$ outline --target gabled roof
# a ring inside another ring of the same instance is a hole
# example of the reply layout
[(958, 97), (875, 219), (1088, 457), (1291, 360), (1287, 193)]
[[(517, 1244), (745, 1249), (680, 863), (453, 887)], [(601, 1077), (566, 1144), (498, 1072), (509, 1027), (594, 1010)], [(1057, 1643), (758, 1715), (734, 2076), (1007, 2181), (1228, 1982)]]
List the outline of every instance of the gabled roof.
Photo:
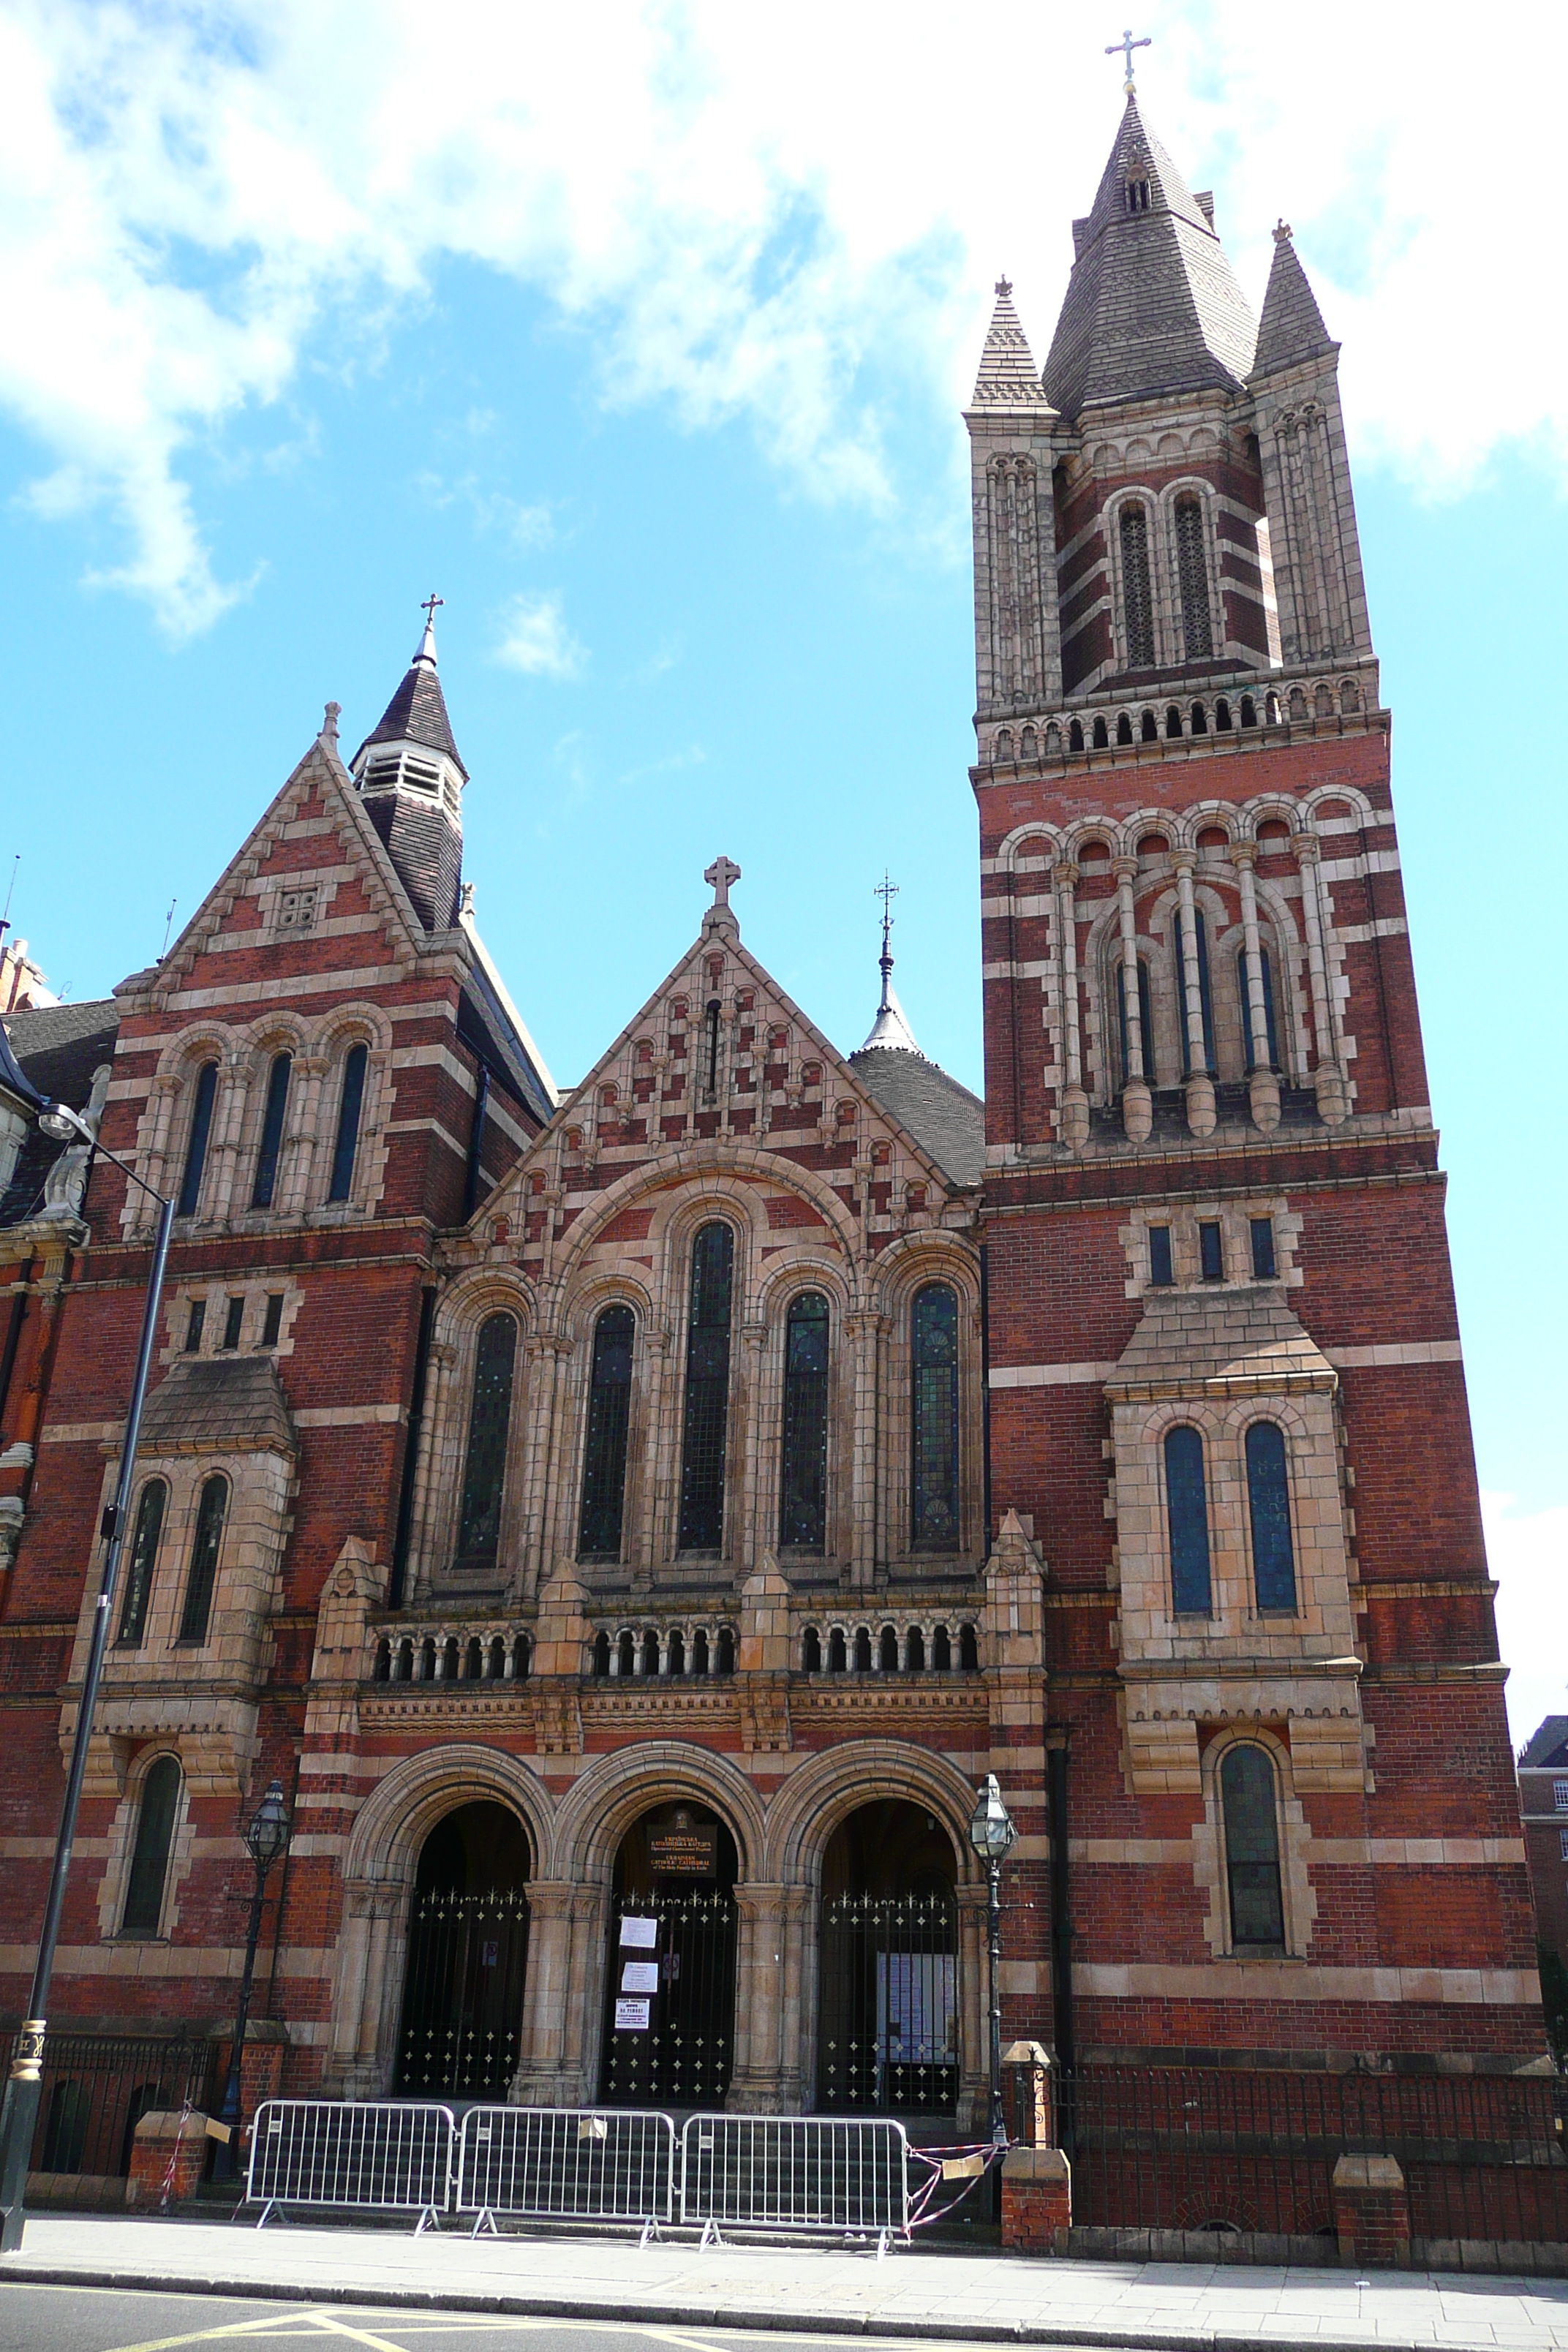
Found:
[(1275, 232), (1275, 252), (1259, 325), (1252, 373), (1256, 376), (1269, 373), (1311, 357), (1338, 351), (1330, 336), (1306, 274), (1295, 251), (1289, 227), (1282, 222)]
[[(1074, 418), (1086, 408), (1207, 389), (1237, 391), (1252, 368), (1257, 323), (1213, 227), (1209, 209), (1194, 196), (1159, 141), (1144, 125), (1131, 94), (1090, 215), (1075, 227), (1077, 257), (1044, 373), (1044, 394), (1055, 407)], [(1127, 187), (1147, 184), (1147, 209), (1129, 210)]]
[(1334, 1391), (1338, 1375), (1277, 1289), (1156, 1291), (1145, 1293), (1143, 1313), (1106, 1387), (1107, 1397), (1240, 1395), (1306, 1390)]
[(1011, 285), (1005, 277), (996, 281), (994, 308), (983, 352), (971, 406), (1013, 408), (1022, 403), (1045, 404), (1038, 373), (1013, 301)]
[(848, 1057), (848, 1065), (878, 1102), (917, 1142), (952, 1181), (965, 1188), (979, 1184), (984, 1169), (984, 1109), (983, 1101), (917, 1050), (868, 1044)]
[(268, 1450), (289, 1457), (298, 1453), (298, 1439), (272, 1359), (264, 1355), (180, 1359), (147, 1400), (140, 1436), (140, 1451), (146, 1454)]
[(354, 755), (355, 762), (366, 748), (386, 742), (408, 742), (434, 750), (451, 759), (467, 782), (468, 772), (456, 749), (438, 675), (432, 622), (427, 620), (421, 645), (377, 725), (364, 740)]
[[(29, 1010), (8, 1014), (0, 1027), (0, 1065), (10, 1055), (22, 1080), (44, 1098), (61, 1101), (79, 1110), (89, 1105), (94, 1070), (113, 1060), (119, 1019), (119, 1007), (111, 998)], [(47, 1175), (62, 1151), (73, 1147), (47, 1137), (35, 1124), (27, 1131), (7, 1187), (0, 1194), (0, 1227), (17, 1224), (33, 1216), (43, 1203)], [(0, 1084), (6, 1073), (0, 1066)]]
[(1549, 1768), (1568, 1762), (1568, 1716), (1555, 1715), (1545, 1718), (1521, 1750), (1518, 1761), (1521, 1769)]

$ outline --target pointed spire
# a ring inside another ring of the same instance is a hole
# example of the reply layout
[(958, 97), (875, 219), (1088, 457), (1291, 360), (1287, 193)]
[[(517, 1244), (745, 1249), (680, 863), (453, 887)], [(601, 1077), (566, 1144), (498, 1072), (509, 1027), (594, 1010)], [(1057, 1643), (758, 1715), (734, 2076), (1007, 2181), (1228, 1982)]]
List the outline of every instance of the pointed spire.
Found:
[(1004, 276), (995, 282), (995, 306), (985, 341), (971, 406), (974, 408), (1015, 406), (1021, 402), (1043, 403), (1038, 373), (1013, 301), (1011, 282)]
[(1289, 225), (1281, 220), (1274, 232), (1275, 252), (1260, 320), (1253, 375), (1268, 374), (1304, 360), (1336, 351), (1295, 247)]
[(881, 952), (879, 958), (881, 990), (877, 1019), (859, 1053), (880, 1049), (920, 1053), (890, 982), (894, 961), (890, 948), (891, 914), (889, 902), (899, 892), (885, 871), (883, 885), (877, 886), (875, 894), (883, 900)]
[(1090, 215), (1074, 228), (1077, 257), (1042, 379), (1045, 395), (1062, 414), (1077, 417), (1085, 408), (1203, 389), (1237, 390), (1252, 367), (1257, 324), (1212, 226), (1212, 203), (1194, 194), (1156, 136), (1142, 122), (1135, 96), (1130, 93)]
[(439, 680), (434, 633), (434, 611), (445, 601), (432, 594), (423, 608), (426, 616), (421, 641), (405, 674), (376, 728), (364, 739), (354, 756), (354, 767), (367, 747), (387, 743), (407, 743), (436, 751), (451, 760), (466, 782), (468, 775), (457, 751)]

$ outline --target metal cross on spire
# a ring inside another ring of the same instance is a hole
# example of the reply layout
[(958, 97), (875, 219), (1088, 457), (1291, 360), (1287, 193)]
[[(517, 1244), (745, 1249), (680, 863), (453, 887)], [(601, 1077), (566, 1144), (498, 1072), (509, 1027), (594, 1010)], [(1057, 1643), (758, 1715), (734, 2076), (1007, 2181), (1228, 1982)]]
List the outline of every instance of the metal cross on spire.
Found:
[(434, 611), (444, 606), (444, 599), (433, 592), (422, 604), (420, 608), (426, 615), (427, 625), (433, 626)]
[(1152, 36), (1135, 40), (1128, 27), (1119, 42), (1107, 46), (1105, 52), (1107, 56), (1120, 54), (1123, 56), (1125, 64), (1124, 94), (1131, 96), (1134, 93), (1133, 53), (1136, 49), (1152, 46)]
[(893, 886), (885, 868), (883, 884), (874, 887), (873, 895), (882, 899), (882, 947), (879, 961), (882, 981), (880, 1011), (887, 1011), (893, 959), (890, 950), (890, 931), (892, 920), (890, 908), (891, 898), (899, 894), (899, 886)]
[(434, 613), (444, 604), (444, 600), (433, 591), (420, 607), (426, 616), (425, 629), (416, 661), (428, 661), (434, 666), (437, 657), (434, 633)]

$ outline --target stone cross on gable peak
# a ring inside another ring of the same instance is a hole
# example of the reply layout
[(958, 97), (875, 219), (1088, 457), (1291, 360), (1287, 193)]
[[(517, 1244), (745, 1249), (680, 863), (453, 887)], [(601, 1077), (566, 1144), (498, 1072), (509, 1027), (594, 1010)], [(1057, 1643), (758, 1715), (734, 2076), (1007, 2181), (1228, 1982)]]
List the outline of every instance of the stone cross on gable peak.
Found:
[(727, 856), (721, 855), (705, 870), (703, 878), (714, 890), (713, 911), (729, 911), (729, 891), (731, 886), (742, 878), (742, 869)]

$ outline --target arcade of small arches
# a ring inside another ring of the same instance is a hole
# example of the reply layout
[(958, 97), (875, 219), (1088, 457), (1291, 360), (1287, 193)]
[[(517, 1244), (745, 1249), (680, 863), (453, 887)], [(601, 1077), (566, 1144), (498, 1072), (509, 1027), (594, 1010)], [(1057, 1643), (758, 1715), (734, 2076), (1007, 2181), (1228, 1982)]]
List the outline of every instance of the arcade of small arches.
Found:
[[(979, 1627), (973, 1617), (930, 1616), (904, 1622), (848, 1618), (805, 1625), (796, 1645), (798, 1671), (808, 1675), (977, 1673), (981, 1665)], [(381, 1633), (375, 1643), (370, 1679), (383, 1685), (509, 1684), (528, 1681), (532, 1661), (531, 1635), (521, 1627), (459, 1633), (439, 1627)], [(591, 1673), (598, 1680), (723, 1680), (736, 1672), (739, 1633), (732, 1622), (713, 1622), (683, 1614), (678, 1622), (626, 1623), (594, 1634)]]
[(1003, 725), (980, 743), (983, 765), (1019, 765), (1076, 754), (1242, 734), (1342, 718), (1362, 718), (1365, 712), (1364, 689), (1356, 677), (1301, 681), (1282, 688), (1271, 687), (1207, 697), (1141, 700), (1074, 715), (1063, 713), (1016, 727)]

